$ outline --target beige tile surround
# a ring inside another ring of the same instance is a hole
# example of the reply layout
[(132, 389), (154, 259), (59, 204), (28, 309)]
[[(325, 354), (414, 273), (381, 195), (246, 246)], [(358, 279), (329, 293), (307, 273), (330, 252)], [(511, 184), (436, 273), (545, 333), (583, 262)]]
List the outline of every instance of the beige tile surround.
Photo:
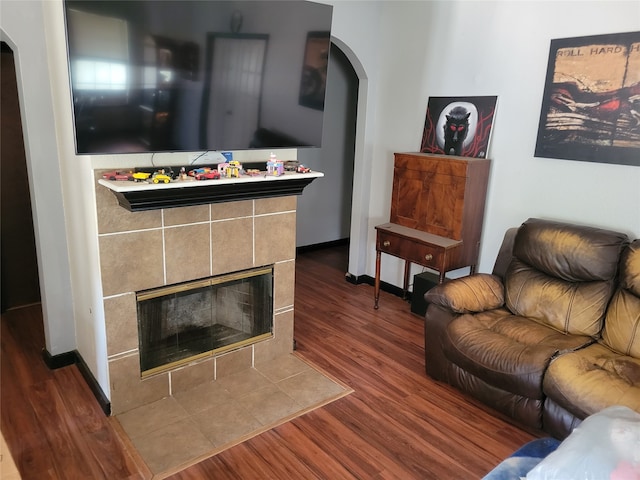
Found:
[[(113, 193), (96, 182), (96, 191), (100, 260), (107, 339), (112, 414), (119, 414), (209, 382), (261, 365), (277, 357), (291, 353), (293, 346), (293, 305), (295, 281), (295, 251), (296, 197), (292, 196), (135, 212), (130, 212), (119, 206)], [(141, 380), (139, 365), (135, 292), (143, 290), (264, 265), (274, 265), (274, 337), (240, 349), (205, 359)]]

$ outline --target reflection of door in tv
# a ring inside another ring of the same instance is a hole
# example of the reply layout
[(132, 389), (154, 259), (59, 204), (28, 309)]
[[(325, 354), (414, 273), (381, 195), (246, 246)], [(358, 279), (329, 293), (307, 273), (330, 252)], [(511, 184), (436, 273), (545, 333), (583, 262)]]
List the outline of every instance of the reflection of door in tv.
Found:
[(258, 126), (264, 60), (267, 43), (267, 36), (219, 35), (215, 34), (210, 36), (207, 51), (207, 64), (211, 66), (207, 74), (208, 98), (204, 98), (207, 113), (206, 124), (206, 145), (219, 145), (223, 148), (248, 148), (252, 138)]

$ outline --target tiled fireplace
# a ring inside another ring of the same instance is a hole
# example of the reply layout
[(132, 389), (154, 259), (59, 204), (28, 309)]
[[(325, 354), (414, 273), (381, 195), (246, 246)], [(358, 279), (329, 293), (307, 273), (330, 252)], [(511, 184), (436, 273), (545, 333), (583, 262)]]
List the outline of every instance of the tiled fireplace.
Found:
[[(296, 196), (289, 196), (132, 212), (120, 207), (113, 193), (101, 185), (96, 185), (100, 259), (107, 339), (112, 414), (118, 414), (208, 382), (255, 366), (291, 352), (293, 348), (293, 304), (294, 300)], [(273, 268), (273, 335), (259, 336), (256, 341), (235, 345), (229, 350), (222, 349), (195, 356), (185, 364), (179, 362), (142, 377), (138, 333), (137, 293), (191, 281), (218, 277), (240, 271), (250, 271), (259, 267)]]

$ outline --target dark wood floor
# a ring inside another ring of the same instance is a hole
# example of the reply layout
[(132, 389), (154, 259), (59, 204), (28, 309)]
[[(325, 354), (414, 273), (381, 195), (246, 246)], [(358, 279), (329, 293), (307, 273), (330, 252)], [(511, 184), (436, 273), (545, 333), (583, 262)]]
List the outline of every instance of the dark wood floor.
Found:
[[(478, 479), (512, 451), (539, 435), (519, 428), (447, 386), (433, 381), (424, 374), (423, 319), (410, 313), (409, 303), (382, 291), (379, 310), (373, 310), (373, 287), (348, 283), (343, 279), (347, 263), (346, 246), (300, 254), (297, 263), (295, 333), (298, 353), (354, 389), (354, 393), (245, 442), (173, 476), (173, 480), (214, 479)], [(1, 348), (1, 428), (23, 479), (132, 479), (150, 477), (126, 439), (122, 439), (113, 419), (106, 418), (74, 365), (50, 372), (40, 358), (44, 344), (39, 306), (8, 312), (2, 315)]]

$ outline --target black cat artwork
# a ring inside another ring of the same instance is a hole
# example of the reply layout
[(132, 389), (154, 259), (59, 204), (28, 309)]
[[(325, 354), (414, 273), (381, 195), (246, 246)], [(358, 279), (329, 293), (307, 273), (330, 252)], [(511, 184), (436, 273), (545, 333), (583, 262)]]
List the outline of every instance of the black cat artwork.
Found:
[(446, 122), (443, 127), (444, 129), (444, 150), (447, 155), (455, 155), (460, 156), (462, 153), (462, 149), (464, 141), (468, 133), (469, 127), (469, 121), (470, 113), (464, 107), (458, 106), (450, 111), (446, 116)]
[(421, 153), (444, 154), (465, 157), (486, 158), (487, 155), (497, 100), (497, 96), (479, 96), (475, 97), (429, 97), (420, 151)]

